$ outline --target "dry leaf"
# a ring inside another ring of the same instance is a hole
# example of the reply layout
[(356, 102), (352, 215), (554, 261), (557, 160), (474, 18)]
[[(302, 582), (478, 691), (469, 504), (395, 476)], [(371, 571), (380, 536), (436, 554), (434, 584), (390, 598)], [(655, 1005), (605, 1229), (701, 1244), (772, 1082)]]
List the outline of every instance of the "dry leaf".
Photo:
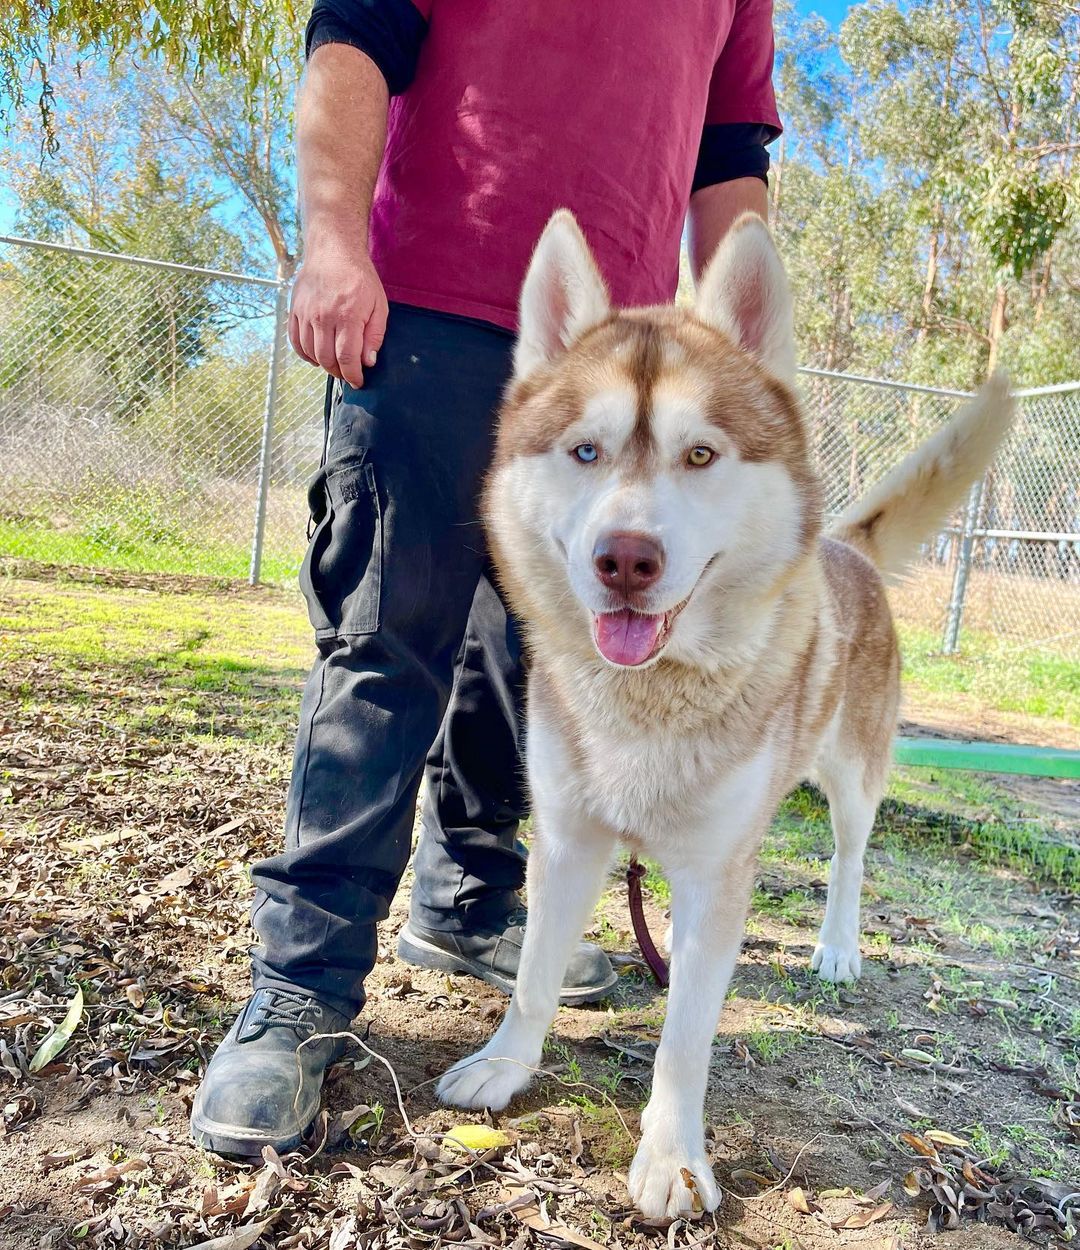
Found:
[(277, 1193), (281, 1186), (281, 1179), (272, 1167), (265, 1166), (258, 1174), (255, 1184), (249, 1195), (244, 1213), (250, 1217), (257, 1215), (266, 1209)]
[[(553, 1221), (541, 1213), (536, 1201), (523, 1205), (516, 1205), (511, 1208), (514, 1216), (522, 1223), (536, 1231), (583, 1248), (583, 1250), (608, 1250), (608, 1248), (557, 1220)], [(500, 1202), (511, 1204), (530, 1194), (528, 1190), (516, 1187), (511, 1187), (500, 1194)]]
[(122, 840), (125, 835), (124, 831), (113, 831), (69, 841), (63, 841), (59, 843), (60, 849), (68, 853), (77, 853), (89, 850), (95, 850), (99, 851)]
[(81, 1020), (84, 1006), (83, 991), (78, 986), (64, 1019), (57, 1029), (42, 1042), (29, 1064), (30, 1073), (37, 1072), (55, 1059), (67, 1045)]
[(176, 870), (160, 880), (151, 890), (156, 894), (168, 894), (188, 886), (196, 879), (196, 873), (194, 869), (188, 866)]
[(275, 1220), (276, 1216), (256, 1224), (246, 1224), (221, 1236), (215, 1237), (192, 1246), (189, 1250), (246, 1250), (256, 1242)]
[(696, 1180), (692, 1172), (687, 1167), (682, 1167), (680, 1171), (684, 1184), (692, 1192), (692, 1211), (695, 1213), (700, 1213), (704, 1211), (704, 1205), (699, 1192)]
[(737, 1169), (731, 1173), (731, 1181), (748, 1181), (766, 1187), (774, 1183), (772, 1179), (758, 1172), (748, 1169)]
[(207, 834), (202, 835), (202, 840), (209, 842), (237, 829), (247, 823), (249, 816), (246, 815), (236, 818), (216, 827)]
[(732, 1044), (732, 1053), (735, 1060), (747, 1071), (752, 1071), (758, 1064), (751, 1054), (745, 1042), (741, 1038), (736, 1038)]
[(810, 1215), (821, 1209), (812, 1196), (808, 1194), (800, 1187), (795, 1187), (785, 1192), (786, 1201), (796, 1211), (805, 1215)]
[(895, 1099), (898, 1108), (914, 1120), (927, 1119), (929, 1118), (928, 1114), (921, 1108), (897, 1095)]
[(356, 1234), (356, 1221), (352, 1215), (344, 1218), (335, 1224), (328, 1246), (326, 1250), (343, 1250), (353, 1242)]
[(919, 1154), (935, 1160), (939, 1158), (937, 1149), (929, 1142), (913, 1133), (905, 1132), (900, 1134), (900, 1140), (909, 1146)]
[(882, 1219), (893, 1210), (893, 1203), (888, 1201), (872, 1209), (852, 1212), (842, 1220), (831, 1222), (831, 1226), (834, 1230), (841, 1229), (859, 1229), (864, 1228)]
[(902, 1184), (905, 1193), (913, 1197), (918, 1196), (921, 1190), (915, 1171), (911, 1171), (904, 1176)]
[(970, 1143), (946, 1131), (934, 1130), (928, 1130), (925, 1135), (928, 1140), (938, 1145), (943, 1145), (961, 1148), (970, 1148)]

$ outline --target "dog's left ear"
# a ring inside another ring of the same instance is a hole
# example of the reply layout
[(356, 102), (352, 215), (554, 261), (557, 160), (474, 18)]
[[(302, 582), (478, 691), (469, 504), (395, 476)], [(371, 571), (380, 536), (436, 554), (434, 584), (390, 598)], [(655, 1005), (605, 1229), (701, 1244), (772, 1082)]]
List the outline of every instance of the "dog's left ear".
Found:
[(756, 213), (744, 213), (732, 226), (709, 263), (699, 285), (695, 308), (699, 318), (728, 335), (762, 362), (772, 372), (787, 383), (795, 379), (795, 353), (793, 303), (787, 276), (768, 227)]
[(610, 310), (608, 294), (587, 243), (573, 215), (563, 208), (553, 215), (540, 238), (526, 274), (520, 301), (520, 325), (514, 360), (515, 377), (522, 377), (561, 354), (583, 333), (607, 317)]

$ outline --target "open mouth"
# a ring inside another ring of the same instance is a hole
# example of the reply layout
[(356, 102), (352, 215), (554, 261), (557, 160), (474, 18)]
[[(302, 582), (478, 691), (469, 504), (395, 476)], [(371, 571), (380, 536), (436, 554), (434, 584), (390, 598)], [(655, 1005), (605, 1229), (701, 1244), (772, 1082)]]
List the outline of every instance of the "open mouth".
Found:
[(595, 645), (603, 657), (613, 664), (629, 667), (640, 666), (655, 657), (668, 642), (674, 621), (692, 597), (688, 596), (668, 612), (655, 614), (641, 613), (628, 608), (613, 612), (593, 613), (593, 631)]

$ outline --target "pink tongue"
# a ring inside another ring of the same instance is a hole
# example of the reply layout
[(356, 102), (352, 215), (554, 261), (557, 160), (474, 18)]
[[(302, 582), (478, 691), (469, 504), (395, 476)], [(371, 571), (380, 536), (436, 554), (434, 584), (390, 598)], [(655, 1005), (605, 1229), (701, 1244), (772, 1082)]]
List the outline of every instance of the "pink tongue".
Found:
[(611, 662), (627, 666), (635, 666), (644, 663), (653, 653), (664, 622), (663, 614), (651, 615), (639, 614), (628, 609), (619, 612), (598, 614), (594, 619), (594, 634), (596, 645), (603, 656)]

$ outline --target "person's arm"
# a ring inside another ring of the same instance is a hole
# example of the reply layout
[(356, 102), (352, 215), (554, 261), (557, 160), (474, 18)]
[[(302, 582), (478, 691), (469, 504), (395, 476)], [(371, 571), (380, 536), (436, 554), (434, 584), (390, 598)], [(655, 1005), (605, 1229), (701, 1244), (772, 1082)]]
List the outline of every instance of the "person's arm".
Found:
[(359, 388), (365, 367), (372, 367), (386, 331), (387, 299), (368, 252), (368, 229), (372, 200), (385, 146), (389, 96), (405, 91), (414, 75), (433, 0), (315, 0), (305, 39), (309, 62), (297, 99), (298, 188), (304, 237), (304, 260), (293, 289), (288, 335), (300, 356)]
[(383, 73), (363, 51), (344, 43), (328, 43), (313, 51), (297, 101), (298, 188), (304, 236), (304, 259), (293, 288), (289, 324), (291, 344), (302, 358), (357, 387), (362, 385), (364, 367), (373, 365), (385, 333), (388, 301), (368, 254), (368, 224), (373, 192), (384, 150), (389, 93)]
[(731, 26), (712, 73), (688, 213), (688, 243), (692, 270), (696, 282), (731, 224), (747, 210), (767, 219), (769, 157), (765, 146), (782, 133), (772, 85), (774, 50), (772, 0), (736, 0)]
[(695, 282), (699, 280), (708, 261), (714, 253), (719, 243), (735, 220), (745, 212), (755, 212), (767, 221), (768, 211), (768, 194), (767, 183), (759, 177), (749, 176), (705, 186), (691, 195), (688, 219), (688, 244), (691, 267)]

